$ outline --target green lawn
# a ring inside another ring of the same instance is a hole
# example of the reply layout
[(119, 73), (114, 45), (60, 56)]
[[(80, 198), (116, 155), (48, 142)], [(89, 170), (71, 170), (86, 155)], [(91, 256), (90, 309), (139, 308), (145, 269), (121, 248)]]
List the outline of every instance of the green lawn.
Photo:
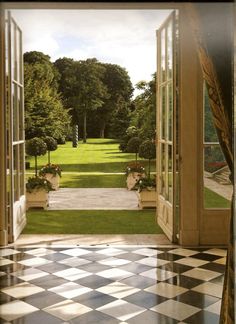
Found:
[[(51, 163), (55, 163), (60, 165), (63, 171), (90, 172), (124, 172), (127, 164), (135, 159), (135, 154), (126, 153), (122, 153), (119, 149), (119, 144), (117, 141), (110, 139), (88, 139), (86, 143), (82, 143), (80, 140), (77, 148), (73, 148), (71, 142), (67, 142), (67, 143), (63, 145), (59, 145), (56, 151), (51, 152)], [(41, 167), (47, 163), (47, 155), (38, 157), (38, 167)], [(34, 158), (28, 157), (26, 160), (30, 162), (31, 170), (34, 168)], [(152, 170), (155, 171), (155, 161), (152, 161)], [(147, 167), (148, 161), (142, 161)]]
[(94, 210), (90, 211), (85, 210), (61, 211), (28, 210), (27, 215), (27, 225), (22, 234), (156, 234), (163, 233), (162, 231), (155, 221), (155, 210), (109, 211)]
[(126, 179), (124, 175), (105, 175), (98, 174), (96, 175), (92, 174), (84, 175), (78, 174), (74, 173), (76, 174), (63, 174), (63, 175), (60, 180), (60, 187), (67, 188), (125, 188), (126, 186)]
[(207, 188), (204, 188), (204, 207), (207, 208), (230, 208), (230, 201), (221, 196)]

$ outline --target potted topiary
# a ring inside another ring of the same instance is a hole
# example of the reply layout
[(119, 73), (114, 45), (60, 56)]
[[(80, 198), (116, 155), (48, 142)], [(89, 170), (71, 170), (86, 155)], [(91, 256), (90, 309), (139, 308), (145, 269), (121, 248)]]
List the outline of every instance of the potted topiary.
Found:
[(48, 180), (52, 185), (52, 187), (54, 190), (58, 190), (59, 188), (59, 180), (61, 176), (61, 168), (56, 164), (51, 164), (50, 153), (51, 151), (55, 151), (57, 148), (57, 141), (53, 138), (48, 136), (43, 139), (46, 144), (48, 153), (48, 162), (44, 167), (43, 166), (39, 172), (39, 175), (44, 178)]
[(45, 179), (43, 179), (38, 176), (37, 161), (37, 157), (41, 155), (45, 155), (47, 151), (47, 147), (44, 141), (40, 138), (36, 137), (26, 141), (26, 153), (31, 156), (35, 156), (35, 173), (34, 177), (29, 178), (26, 184), (26, 208), (35, 207), (42, 207), (45, 209), (48, 205), (48, 193), (52, 188), (50, 182)]
[(135, 153), (135, 162), (128, 165), (126, 169), (126, 174), (127, 178), (126, 179), (127, 189), (129, 190), (134, 189), (135, 186), (137, 182), (143, 175), (145, 171), (143, 167), (140, 164), (139, 166), (137, 160), (139, 149), (139, 148), (141, 141), (139, 137), (135, 136), (128, 141), (126, 149), (126, 152), (131, 153)]
[(149, 163), (148, 164), (148, 174), (147, 178), (143, 178), (138, 180), (136, 187), (138, 189), (139, 203), (140, 208), (149, 207), (156, 207), (156, 180), (155, 178), (151, 178), (151, 173), (150, 168), (151, 164), (151, 160), (155, 158), (156, 156), (156, 147), (154, 142), (150, 140), (146, 140), (140, 145), (139, 150), (139, 156), (143, 158), (148, 159)]

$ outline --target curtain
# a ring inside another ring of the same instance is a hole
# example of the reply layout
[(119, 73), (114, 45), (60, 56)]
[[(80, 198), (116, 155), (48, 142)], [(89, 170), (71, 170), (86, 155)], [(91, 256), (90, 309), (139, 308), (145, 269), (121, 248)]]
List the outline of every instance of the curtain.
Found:
[[(233, 4), (227, 3), (201, 3), (196, 4), (186, 4), (187, 13), (190, 19), (191, 28), (193, 28), (199, 60), (203, 75), (207, 88), (214, 124), (216, 129), (220, 144), (231, 173), (230, 179), (232, 183), (234, 182), (233, 169), (233, 11)], [(234, 324), (234, 284), (235, 280), (234, 265), (234, 203), (234, 197), (232, 197), (230, 226), (229, 231), (229, 240), (223, 290), (220, 320), (220, 324)]]

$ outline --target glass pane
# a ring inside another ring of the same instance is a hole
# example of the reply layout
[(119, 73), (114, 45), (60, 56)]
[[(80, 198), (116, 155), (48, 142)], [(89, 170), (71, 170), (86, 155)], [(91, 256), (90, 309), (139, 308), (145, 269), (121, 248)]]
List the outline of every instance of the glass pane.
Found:
[(166, 79), (166, 56), (165, 51), (166, 53), (166, 46), (165, 35), (166, 33), (164, 28), (161, 33), (161, 82), (164, 82)]
[(217, 135), (216, 130), (213, 123), (213, 118), (210, 106), (209, 99), (205, 83), (204, 86), (204, 141), (207, 142), (218, 142), (218, 138)]
[(19, 125), (18, 118), (18, 108), (17, 91), (17, 85), (12, 85), (12, 96), (13, 114), (13, 141), (18, 141), (19, 137), (18, 129)]
[(173, 167), (172, 150), (172, 145), (168, 145), (168, 199), (171, 204), (173, 201)]
[(19, 140), (23, 140), (24, 138), (24, 126), (23, 109), (23, 88), (22, 88), (18, 86), (18, 106), (19, 122)]
[(206, 146), (204, 150), (204, 208), (230, 208), (230, 201), (232, 193), (232, 186), (229, 180), (229, 170), (220, 147), (220, 145), (214, 145), (210, 146)]
[(173, 25), (171, 20), (167, 28), (167, 73), (168, 79), (172, 79), (173, 75), (173, 42), (172, 35)]
[(161, 138), (164, 139), (166, 138), (166, 89), (165, 87), (161, 87), (161, 93), (160, 97), (161, 103), (161, 134)]
[(20, 195), (24, 195), (24, 184), (25, 186), (24, 181), (24, 144), (20, 144), (19, 147), (20, 153), (19, 151), (20, 161)]
[(20, 34), (18, 28), (16, 30), (16, 74), (15, 78), (19, 83), (20, 81)]
[(165, 187), (166, 189), (165, 182), (165, 145), (163, 144), (161, 144), (161, 160), (160, 158), (161, 164), (160, 168), (161, 180), (160, 178), (161, 183), (160, 187), (161, 189), (160, 188), (160, 193), (164, 198), (165, 196)]
[(18, 146), (16, 145), (14, 146), (13, 147), (13, 168), (14, 166), (13, 173), (13, 179), (14, 187), (13, 191), (14, 199), (13, 201), (15, 202), (15, 201), (19, 200), (19, 172), (18, 165), (19, 157)]
[(173, 128), (173, 97), (172, 84), (169, 84), (168, 87), (168, 140), (171, 141), (172, 141), (173, 135), (172, 136)]

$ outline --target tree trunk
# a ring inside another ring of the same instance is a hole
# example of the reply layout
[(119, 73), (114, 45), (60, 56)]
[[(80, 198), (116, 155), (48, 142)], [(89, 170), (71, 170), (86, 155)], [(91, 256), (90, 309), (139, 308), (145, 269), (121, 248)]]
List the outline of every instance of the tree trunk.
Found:
[(83, 143), (86, 143), (87, 137), (87, 119), (86, 112), (85, 110), (84, 114), (83, 118), (84, 116), (83, 125)]
[(38, 174), (37, 171), (37, 156), (35, 156), (35, 174), (36, 178)]
[(102, 120), (101, 123), (100, 134), (100, 138), (104, 138), (105, 136), (105, 127), (106, 125), (104, 120)]

